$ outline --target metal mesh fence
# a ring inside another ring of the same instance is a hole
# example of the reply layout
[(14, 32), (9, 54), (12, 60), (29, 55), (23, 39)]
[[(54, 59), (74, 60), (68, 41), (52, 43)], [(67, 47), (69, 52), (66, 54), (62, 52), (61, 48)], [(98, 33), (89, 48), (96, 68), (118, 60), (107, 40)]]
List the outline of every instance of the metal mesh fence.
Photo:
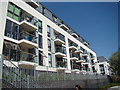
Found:
[[(49, 68), (47, 67), (43, 67), (46, 68), (43, 72), (43, 70), (27, 69), (17, 67), (14, 63), (11, 62), (13, 61), (6, 61), (4, 62), (3, 63), (3, 71), (2, 76), (3, 80), (5, 80), (16, 87), (17, 88), (38, 88), (42, 86), (39, 85), (41, 82), (42, 84), (48, 82), (64, 81), (77, 80), (75, 81), (80, 80), (90, 80), (94, 79), (95, 80), (107, 78), (107, 76), (105, 75), (98, 74), (94, 74), (86, 73), (88, 74), (77, 73), (73, 71), (68, 70), (71, 72), (67, 73), (64, 71), (49, 71)], [(39, 84), (37, 83), (39, 82)]]

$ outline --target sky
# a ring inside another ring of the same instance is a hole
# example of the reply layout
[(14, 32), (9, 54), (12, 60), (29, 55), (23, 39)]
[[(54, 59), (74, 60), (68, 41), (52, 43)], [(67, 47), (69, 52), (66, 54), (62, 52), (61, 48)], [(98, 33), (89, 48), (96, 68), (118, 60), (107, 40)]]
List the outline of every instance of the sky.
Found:
[(75, 31), (86, 40), (90, 43), (90, 46), (93, 51), (96, 52), (97, 56), (103, 56), (107, 58), (109, 58), (114, 52), (118, 51), (118, 3), (114, 2), (78, 2), (43, 2), (42, 4), (55, 14), (57, 16), (61, 19)]

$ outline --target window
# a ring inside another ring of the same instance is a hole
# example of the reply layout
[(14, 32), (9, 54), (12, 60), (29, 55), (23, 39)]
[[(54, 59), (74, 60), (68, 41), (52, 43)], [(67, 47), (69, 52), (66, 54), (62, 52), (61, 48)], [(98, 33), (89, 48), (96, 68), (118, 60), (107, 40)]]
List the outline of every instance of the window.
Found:
[(51, 32), (50, 28), (51, 30), (50, 26), (47, 26), (47, 36), (50, 37), (50, 30)]
[(39, 51), (39, 65), (43, 66), (43, 58), (42, 53), (44, 52)]
[(42, 32), (42, 21), (39, 20), (38, 23), (38, 30), (41, 34)]
[(52, 40), (48, 39), (48, 51), (51, 51), (51, 41)]
[(42, 48), (42, 37), (43, 36), (39, 35), (39, 48)]
[(48, 54), (48, 58), (49, 66), (52, 67), (52, 59), (51, 54)]
[(8, 16), (17, 21), (21, 20), (20, 19), (20, 15), (21, 9), (19, 8), (15, 5), (11, 3), (9, 3), (8, 6), (8, 11), (7, 16)]
[(14, 39), (18, 40), (18, 36), (19, 26), (15, 23), (9, 20), (6, 20), (6, 25), (5, 32), (5, 36), (7, 36)]

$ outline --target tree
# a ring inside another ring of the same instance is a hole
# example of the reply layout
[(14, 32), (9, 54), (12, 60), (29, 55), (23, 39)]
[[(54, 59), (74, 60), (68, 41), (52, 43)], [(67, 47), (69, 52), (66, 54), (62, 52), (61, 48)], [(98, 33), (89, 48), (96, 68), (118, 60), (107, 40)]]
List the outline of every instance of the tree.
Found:
[(113, 53), (109, 60), (110, 60), (110, 64), (111, 68), (112, 71), (115, 75), (120, 76), (120, 52), (117, 52)]

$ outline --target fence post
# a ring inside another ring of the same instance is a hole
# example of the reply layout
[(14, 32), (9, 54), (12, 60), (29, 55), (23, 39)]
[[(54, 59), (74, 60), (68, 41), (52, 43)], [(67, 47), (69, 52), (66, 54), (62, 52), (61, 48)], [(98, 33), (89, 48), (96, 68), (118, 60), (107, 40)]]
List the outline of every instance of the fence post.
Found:
[(0, 57), (0, 90), (2, 90), (2, 75), (3, 71), (2, 73), (3, 67), (3, 58), (1, 54)]
[(27, 88), (29, 88), (29, 75), (27, 75)]

